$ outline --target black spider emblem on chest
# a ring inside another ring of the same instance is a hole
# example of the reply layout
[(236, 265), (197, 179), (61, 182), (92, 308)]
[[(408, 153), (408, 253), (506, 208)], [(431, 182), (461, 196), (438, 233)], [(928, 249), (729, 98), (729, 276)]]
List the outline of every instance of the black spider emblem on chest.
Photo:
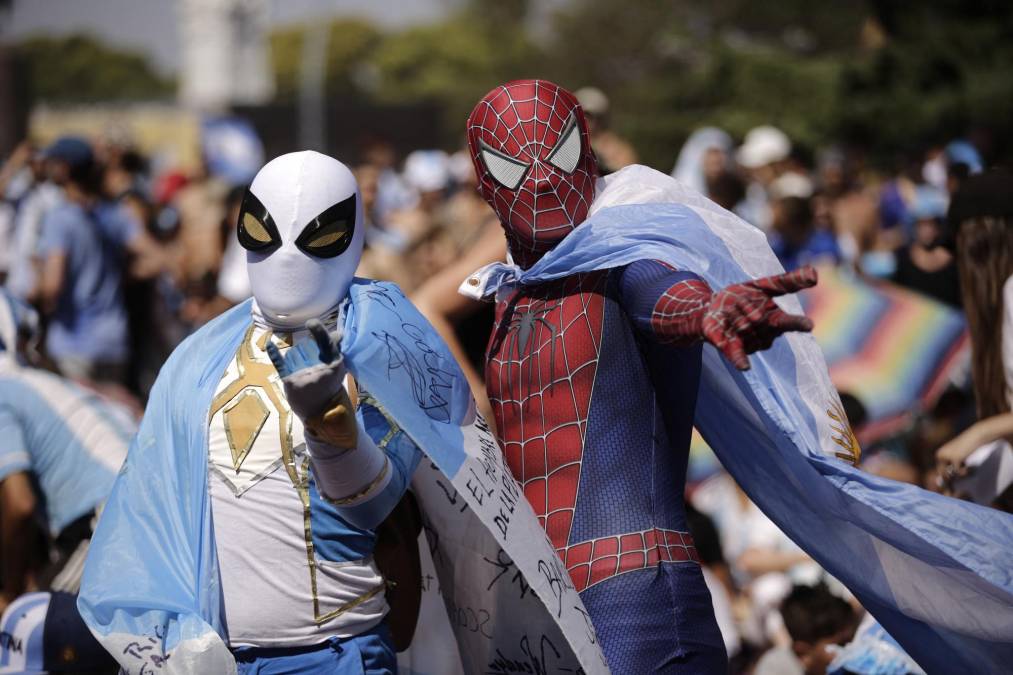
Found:
[[(551, 304), (530, 305), (522, 311), (514, 310), (509, 320), (507, 337), (505, 343), (506, 352), (504, 362), (507, 368), (507, 383), (509, 388), (513, 389), (513, 363), (520, 372), (521, 364), (525, 357), (535, 357), (540, 346), (539, 338), (543, 329), (549, 331), (549, 383), (555, 379), (555, 343), (559, 335), (558, 327), (545, 318), (562, 305), (562, 301)], [(530, 394), (534, 370), (541, 372), (538, 361), (529, 362), (526, 386)]]

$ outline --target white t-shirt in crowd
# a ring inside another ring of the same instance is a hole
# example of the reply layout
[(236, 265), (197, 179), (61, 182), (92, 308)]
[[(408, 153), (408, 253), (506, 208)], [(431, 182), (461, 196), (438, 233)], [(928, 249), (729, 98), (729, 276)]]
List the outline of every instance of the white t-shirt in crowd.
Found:
[(247, 260), (246, 251), (239, 245), (237, 238), (233, 236), (228, 239), (223, 256), (218, 277), (217, 288), (219, 295), (234, 304), (238, 304), (251, 296), (252, 292), (247, 267)]

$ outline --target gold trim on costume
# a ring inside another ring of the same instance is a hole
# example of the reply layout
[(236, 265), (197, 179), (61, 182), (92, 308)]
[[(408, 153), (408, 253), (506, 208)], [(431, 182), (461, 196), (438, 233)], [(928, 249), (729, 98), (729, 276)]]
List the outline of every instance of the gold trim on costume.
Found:
[(365, 390), (359, 390), (359, 399), (362, 403), (370, 405), (378, 411), (385, 419), (388, 425), (388, 431), (382, 439), (376, 444), (379, 449), (385, 450), (389, 443), (401, 429), (390, 414), (380, 405), (378, 401)]
[(322, 616), (316, 616), (316, 624), (322, 624), (342, 614), (355, 608), (376, 596), (380, 593), (386, 590), (387, 584), (385, 580), (365, 593), (355, 598)]
[[(293, 485), (297, 485), (299, 480), (293, 457), (291, 433), (292, 424), (291, 411), (284, 396), (277, 373), (272, 363), (257, 361), (253, 352), (253, 342), (254, 326), (250, 325), (237, 351), (235, 359), (238, 375), (212, 402), (209, 420), (247, 388), (254, 390), (259, 394), (265, 396), (278, 413), (279, 436), (281, 440), (281, 451), (282, 459)], [(271, 338), (270, 332), (265, 332), (257, 341), (258, 347), (266, 345), (267, 340)], [(230, 443), (230, 448), (234, 457), (241, 453)]]
[(248, 388), (244, 390), (223, 409), (223, 422), (235, 470), (238, 475), (243, 463), (270, 414), (256, 390)]
[(390, 464), (389, 459), (385, 455), (383, 467), (376, 477), (362, 490), (357, 493), (350, 496), (338, 499), (333, 499), (328, 497), (321, 492), (321, 498), (335, 506), (343, 506), (351, 504), (365, 497), (379, 485), (387, 476), (390, 470)]
[(307, 559), (310, 572), (311, 592), (313, 600), (314, 621), (318, 624), (324, 623), (364, 603), (375, 596), (386, 588), (386, 581), (381, 577), (381, 583), (363, 594), (325, 614), (320, 615), (320, 603), (317, 585), (317, 570), (319, 566), (316, 559), (312, 535), (310, 500), (308, 487), (310, 463), (308, 458), (303, 461), (302, 473), (305, 489), (300, 489), (299, 493), (304, 505), (304, 531), (307, 553)]

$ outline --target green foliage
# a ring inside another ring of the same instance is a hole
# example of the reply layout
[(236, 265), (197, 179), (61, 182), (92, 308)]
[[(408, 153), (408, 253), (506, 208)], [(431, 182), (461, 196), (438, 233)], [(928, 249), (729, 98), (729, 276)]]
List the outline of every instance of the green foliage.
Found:
[(665, 85), (660, 87), (646, 83), (627, 92), (634, 102), (629, 110), (648, 109), (670, 111), (666, 114), (639, 116), (619, 108), (615, 114), (617, 126), (628, 131), (633, 138), (645, 137), (651, 140), (638, 144), (645, 161), (660, 168), (670, 168), (675, 160), (675, 153), (683, 141), (694, 129), (707, 125), (719, 126), (740, 139), (750, 128), (769, 122), (783, 129), (800, 145), (810, 147), (825, 143), (833, 135), (837, 108), (836, 85), (840, 65), (835, 59), (825, 58), (789, 59), (780, 51), (769, 49), (741, 51), (714, 44), (696, 67), (667, 78)]
[(422, 100), (436, 100), (446, 105), (444, 136), (452, 141), (462, 136), (466, 117), (479, 98), (496, 85), (511, 79), (534, 76), (537, 72), (532, 57), (533, 49), (521, 30), (502, 30), (494, 35), (472, 22), (460, 17), (439, 24), (410, 29), (385, 40), (373, 55), (371, 62), (376, 70), (378, 85), (375, 94), (380, 101), (403, 102)]
[(552, 16), (552, 37), (546, 41), (546, 62), (562, 84), (574, 88), (589, 84), (600, 87), (611, 96), (618, 90), (669, 75), (671, 66), (678, 64), (678, 45), (683, 38), (680, 14), (674, 3), (649, 0), (629, 0), (620, 4), (603, 0), (577, 0)]
[(887, 42), (879, 49), (844, 65), (840, 81), (842, 105), (836, 130), (844, 137), (876, 148), (881, 152), (901, 152), (926, 143), (944, 141), (973, 129), (987, 129), (998, 146), (1013, 144), (1013, 80), (1010, 76), (1010, 65), (1013, 61), (1013, 5), (996, 4), (987, 12), (978, 12), (963, 4), (938, 3), (930, 9), (896, 8), (887, 3), (880, 20), (892, 31)]
[[(707, 125), (719, 126), (740, 137), (751, 127), (768, 122), (778, 125), (804, 146), (824, 142), (834, 130), (841, 56), (830, 55), (818, 36), (827, 32), (817, 18), (787, 20), (782, 6), (764, 11), (749, 3), (727, 0), (713, 5), (700, 3), (660, 3), (649, 0), (630, 0), (622, 4), (598, 0), (577, 0), (554, 17), (557, 40), (550, 59), (562, 84), (574, 88), (590, 84), (602, 88), (610, 97), (612, 127), (632, 140), (643, 162), (667, 171), (672, 167), (679, 147), (694, 129)], [(780, 35), (796, 24), (812, 34), (805, 54), (784, 44)], [(737, 34), (727, 36), (724, 23), (735, 26)], [(753, 34), (743, 34), (741, 25), (755, 29)], [(580, 42), (596, 49), (573, 49)], [(834, 39), (840, 40), (840, 25)]]
[[(572, 89), (598, 85), (611, 98), (611, 126), (630, 139), (646, 163), (667, 171), (684, 139), (697, 127), (717, 124), (738, 137), (757, 124), (772, 123), (782, 127), (797, 143), (810, 149), (839, 139), (856, 143), (885, 156), (930, 142), (943, 142), (978, 127), (988, 130), (997, 148), (1013, 149), (1013, 3), (1001, 0), (943, 0), (914, 4), (900, 0), (816, 4), (808, 0), (757, 3), (753, 0), (571, 0), (547, 4), (521, 0), (467, 0), (441, 22), (386, 32), (361, 19), (338, 19), (327, 24), (327, 95), (386, 103), (433, 102), (444, 109), (442, 128), (433, 130), (434, 143), (450, 147), (460, 142), (466, 116), (477, 100), (495, 85), (515, 78), (544, 77)], [(56, 101), (131, 100), (171, 97), (175, 88), (141, 56), (105, 46), (89, 36), (31, 38), (15, 46), (34, 100)], [(297, 96), (307, 27), (294, 25), (271, 35), (271, 53), (279, 100), (290, 101)]]
[(77, 102), (123, 100), (148, 100), (165, 98), (175, 94), (174, 82), (156, 73), (146, 58), (136, 53), (111, 48), (86, 35), (74, 35), (66, 37), (37, 37), (26, 39), (15, 46), (15, 54), (27, 70), (27, 80), (32, 101), (63, 102)]
[(869, 3), (856, 1), (829, 3), (806, 0), (780, 0), (776, 2), (756, 2), (752, 0), (711, 0), (707, 2), (689, 2), (698, 23), (706, 22), (715, 33), (734, 31), (744, 38), (769, 44), (778, 43), (795, 51), (810, 54), (847, 52), (854, 49), (862, 25), (869, 14)]
[(848, 3), (813, 3), (809, 0), (758, 3), (751, 0), (688, 0), (660, 3), (653, 0), (571, 0), (553, 16), (553, 42), (541, 74), (574, 89), (590, 83), (604, 89), (612, 101), (612, 126), (631, 139), (645, 163), (668, 170), (680, 145), (693, 129), (706, 125), (719, 125), (738, 137), (757, 124), (772, 123), (782, 127), (800, 146), (810, 149), (836, 141), (852, 142), (872, 151), (874, 159), (885, 161), (897, 152), (944, 142), (983, 127), (987, 131), (997, 152), (1013, 149), (1013, 80), (1008, 71), (1013, 59), (1013, 4), (999, 0), (945, 0), (914, 4), (900, 0)]
[[(534, 77), (550, 78), (573, 90), (589, 84), (602, 88), (611, 98), (613, 127), (630, 138), (646, 163), (666, 169), (672, 165), (678, 148), (692, 130), (705, 124), (719, 124), (738, 136), (757, 124), (774, 122), (804, 143), (816, 144), (834, 130), (837, 84), (841, 60), (816, 49), (824, 43), (815, 41), (813, 53), (799, 54), (776, 42), (756, 41), (732, 48), (716, 35), (743, 3), (725, 0), (712, 15), (704, 4), (658, 2), (654, 0), (573, 0), (548, 16), (549, 25), (532, 31), (527, 0), (473, 0), (442, 22), (380, 35), (359, 22), (335, 22), (346, 27), (342, 39), (332, 32), (331, 51), (340, 39), (342, 57), (329, 60), (330, 95), (356, 95), (387, 103), (431, 101), (444, 106), (444, 123), (436, 141), (448, 146), (459, 142), (467, 115), (477, 100), (495, 85), (515, 78)], [(277, 32), (271, 41), (279, 94), (290, 97), (297, 91), (303, 27)], [(762, 38), (790, 24), (778, 9), (773, 17), (754, 10), (750, 20)], [(821, 14), (802, 23), (815, 36), (829, 34), (841, 42), (840, 25), (833, 32)], [(699, 15), (709, 16), (705, 29), (700, 29)], [(849, 20), (855, 42), (858, 20)]]
[[(477, 100), (496, 84), (513, 78), (537, 76), (535, 48), (527, 36), (520, 21), (526, 5), (525, 0), (513, 0), (498, 3), (478, 0), (441, 22), (383, 35), (363, 21), (336, 21), (331, 24), (327, 77), (329, 96), (359, 96), (383, 103), (437, 102), (444, 107), (444, 127), (434, 130), (434, 145), (452, 146), (460, 140), (466, 116)], [(288, 100), (297, 95), (305, 27), (292, 27), (271, 35), (272, 58), (279, 97)]]
[[(356, 90), (366, 61), (381, 39), (381, 32), (371, 24), (361, 19), (341, 19), (330, 22), (327, 49), (326, 69), (327, 89), (332, 96)], [(278, 99), (285, 100), (292, 99), (298, 94), (302, 54), (307, 26), (293, 26), (274, 32), (270, 37), (270, 49), (276, 84)]]

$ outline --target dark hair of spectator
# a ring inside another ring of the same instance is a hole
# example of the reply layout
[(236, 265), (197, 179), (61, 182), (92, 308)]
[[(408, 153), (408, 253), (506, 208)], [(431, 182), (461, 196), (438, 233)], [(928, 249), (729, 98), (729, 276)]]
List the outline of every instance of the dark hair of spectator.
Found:
[(712, 200), (725, 209), (731, 210), (744, 199), (746, 191), (745, 183), (736, 173), (727, 170), (722, 172), (709, 181), (707, 187), (708, 195)]
[(981, 419), (1010, 411), (1002, 358), (1003, 286), (1013, 273), (1013, 174), (1002, 171), (990, 171), (967, 179), (952, 199), (947, 216), (946, 238), (955, 244), (963, 302), (972, 340), (972, 373), (978, 414)]
[(957, 185), (962, 185), (965, 180), (970, 176), (970, 168), (968, 164), (961, 162), (955, 162), (957, 163), (950, 164), (947, 171), (948, 176), (956, 181)]
[(705, 566), (725, 563), (720, 540), (720, 536), (714, 522), (710, 517), (694, 508), (688, 500), (686, 506), (686, 517), (687, 525), (700, 558), (701, 563)]
[(809, 200), (805, 198), (792, 196), (782, 199), (782, 208), (784, 215), (784, 221), (791, 231), (795, 231), (799, 229), (807, 229), (811, 223), (813, 215), (811, 205)]
[(123, 170), (131, 174), (143, 174), (148, 172), (148, 163), (146, 158), (142, 154), (135, 150), (127, 150), (120, 158), (120, 165)]
[(835, 635), (854, 625), (856, 616), (854, 611), (848, 602), (832, 594), (825, 584), (821, 583), (815, 586), (796, 585), (782, 603), (780, 610), (786, 629), (794, 641), (812, 644)]
[(969, 325), (972, 343), (972, 375), (979, 418), (990, 417), (1011, 410), (1006, 395), (1006, 385), (1002, 357), (1003, 285), (1013, 273), (1013, 218), (998, 216), (981, 216), (964, 221), (957, 232), (956, 244), (963, 304)]
[(867, 410), (863, 403), (857, 397), (850, 393), (841, 391), (839, 394), (840, 400), (851, 427), (856, 430), (863, 426), (867, 420)]
[(228, 191), (225, 198), (224, 203), (226, 210), (230, 209), (241, 202), (249, 188), (249, 186), (244, 184), (231, 187)]
[(89, 194), (97, 194), (101, 190), (102, 171), (100, 165), (95, 161), (85, 163), (75, 164), (68, 163), (68, 179)]

